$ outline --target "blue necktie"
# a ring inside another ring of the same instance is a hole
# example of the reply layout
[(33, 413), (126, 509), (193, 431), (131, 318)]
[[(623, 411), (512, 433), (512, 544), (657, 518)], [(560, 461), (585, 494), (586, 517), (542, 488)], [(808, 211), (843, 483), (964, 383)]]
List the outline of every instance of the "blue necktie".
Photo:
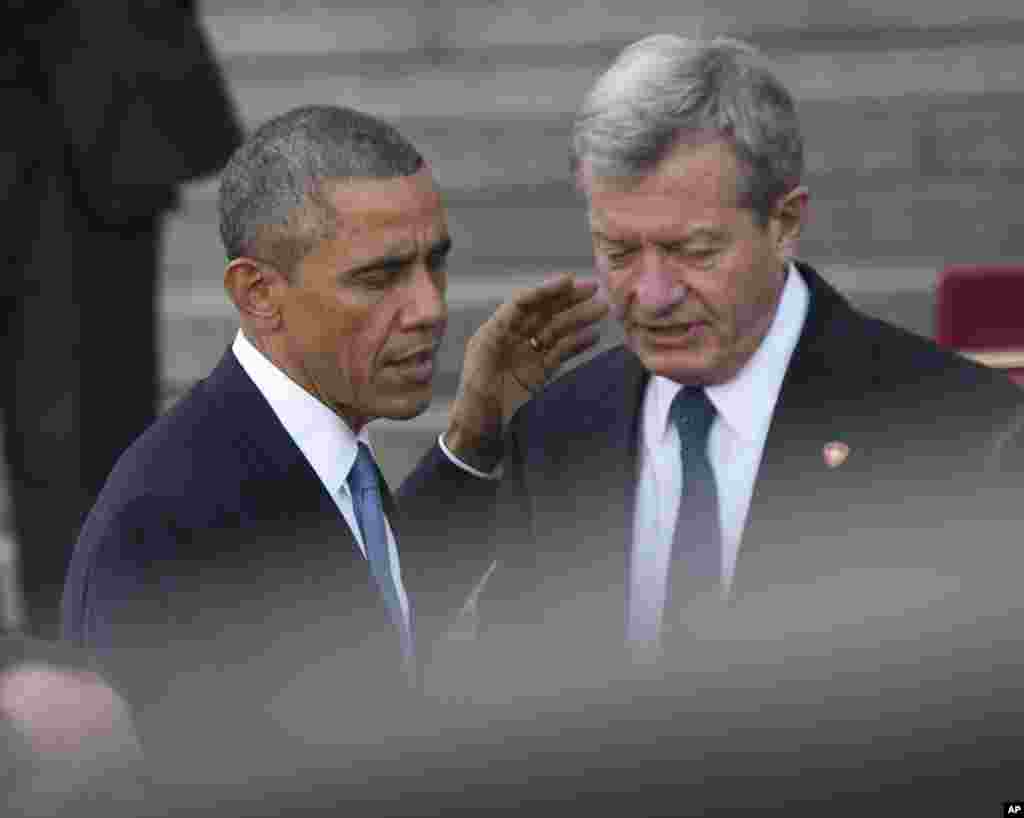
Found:
[(381, 478), (376, 464), (366, 444), (360, 442), (356, 459), (347, 479), (352, 493), (355, 513), (362, 535), (370, 568), (379, 588), (392, 622), (400, 632), (403, 657), (407, 670), (414, 665), (414, 644), (411, 626), (403, 616), (395, 579), (391, 570), (388, 548), (388, 540), (381, 493)]
[(702, 388), (689, 386), (679, 391), (671, 406), (670, 415), (679, 432), (682, 463), (682, 487), (679, 511), (675, 525), (665, 615), (666, 620), (675, 619), (676, 612), (698, 593), (717, 588), (721, 580), (721, 540), (717, 490), (707, 451), (709, 432), (717, 412)]

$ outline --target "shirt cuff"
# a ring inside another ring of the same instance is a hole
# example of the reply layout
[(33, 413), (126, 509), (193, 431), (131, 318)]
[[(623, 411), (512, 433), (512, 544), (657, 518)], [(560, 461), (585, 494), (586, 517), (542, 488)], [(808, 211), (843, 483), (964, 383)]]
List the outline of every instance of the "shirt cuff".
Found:
[(455, 465), (477, 477), (488, 480), (497, 480), (501, 478), (503, 473), (503, 464), (499, 463), (491, 472), (483, 472), (469, 465), (454, 455), (447, 447), (444, 441), (444, 433), (442, 432), (438, 438), (438, 443), (445, 456)]

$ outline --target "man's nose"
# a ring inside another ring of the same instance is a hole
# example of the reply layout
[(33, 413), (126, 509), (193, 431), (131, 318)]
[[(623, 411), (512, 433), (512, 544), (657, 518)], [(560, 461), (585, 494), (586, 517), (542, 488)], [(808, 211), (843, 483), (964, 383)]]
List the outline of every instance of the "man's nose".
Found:
[(666, 261), (660, 248), (652, 246), (643, 248), (637, 261), (638, 267), (633, 285), (633, 302), (635, 306), (648, 313), (661, 313), (671, 310), (684, 300), (687, 288), (673, 273)]
[(409, 327), (434, 327), (445, 322), (447, 315), (446, 288), (446, 277), (444, 273), (430, 270), (425, 264), (417, 264), (410, 281), (408, 297), (404, 310), (405, 324)]

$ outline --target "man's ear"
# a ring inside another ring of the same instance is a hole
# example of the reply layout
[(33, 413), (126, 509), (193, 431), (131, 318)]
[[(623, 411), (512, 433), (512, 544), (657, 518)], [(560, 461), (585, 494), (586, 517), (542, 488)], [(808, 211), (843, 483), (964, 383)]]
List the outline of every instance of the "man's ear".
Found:
[(807, 187), (797, 186), (781, 197), (777, 202), (772, 212), (773, 238), (779, 255), (788, 261), (796, 256), (798, 241), (806, 221), (809, 197)]
[(230, 261), (225, 268), (224, 277), (225, 290), (237, 309), (243, 324), (257, 330), (270, 331), (279, 328), (281, 321), (280, 294), (288, 283), (285, 275), (271, 265), (246, 257), (239, 257)]

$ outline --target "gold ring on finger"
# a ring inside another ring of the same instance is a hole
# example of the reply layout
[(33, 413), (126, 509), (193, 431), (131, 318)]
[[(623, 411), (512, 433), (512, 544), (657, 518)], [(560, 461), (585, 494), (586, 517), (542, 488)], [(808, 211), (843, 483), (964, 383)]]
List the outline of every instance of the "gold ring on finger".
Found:
[(528, 341), (532, 349), (537, 352), (543, 352), (543, 346), (536, 336), (530, 336)]

